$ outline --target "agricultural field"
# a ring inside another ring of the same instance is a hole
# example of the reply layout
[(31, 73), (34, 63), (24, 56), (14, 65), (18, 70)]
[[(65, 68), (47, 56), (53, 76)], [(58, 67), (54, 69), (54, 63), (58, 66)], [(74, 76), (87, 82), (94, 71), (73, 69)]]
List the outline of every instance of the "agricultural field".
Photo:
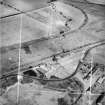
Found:
[(0, 105), (105, 105), (105, 0), (0, 0)]

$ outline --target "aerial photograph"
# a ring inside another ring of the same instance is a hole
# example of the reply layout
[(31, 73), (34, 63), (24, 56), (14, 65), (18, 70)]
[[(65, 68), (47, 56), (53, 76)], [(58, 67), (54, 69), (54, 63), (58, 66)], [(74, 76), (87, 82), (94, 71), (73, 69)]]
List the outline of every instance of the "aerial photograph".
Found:
[(0, 0), (0, 105), (105, 105), (105, 0)]

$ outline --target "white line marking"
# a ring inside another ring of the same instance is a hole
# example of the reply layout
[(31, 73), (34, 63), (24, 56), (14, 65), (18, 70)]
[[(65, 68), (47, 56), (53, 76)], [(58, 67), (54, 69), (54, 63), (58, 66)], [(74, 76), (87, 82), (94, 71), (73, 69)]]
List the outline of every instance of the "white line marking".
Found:
[(21, 74), (20, 70), (21, 60), (21, 43), (22, 39), (21, 41), (22, 29), (22, 19), (23, 15), (21, 13), (20, 16), (20, 25), (19, 38), (19, 58), (18, 69), (18, 73), (17, 77), (18, 81), (17, 86), (17, 105), (19, 102), (19, 92), (20, 90), (19, 91), (20, 85), (20, 78), (19, 78)]

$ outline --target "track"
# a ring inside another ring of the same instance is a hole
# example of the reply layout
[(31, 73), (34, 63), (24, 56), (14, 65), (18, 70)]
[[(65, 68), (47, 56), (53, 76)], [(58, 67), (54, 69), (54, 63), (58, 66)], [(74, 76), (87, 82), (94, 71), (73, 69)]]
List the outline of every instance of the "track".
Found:
[[(81, 60), (83, 61), (89, 52), (93, 49), (97, 47), (105, 44), (105, 40), (101, 41), (94, 43), (96, 45), (90, 44), (94, 46), (92, 47), (91, 47), (87, 50), (85, 51), (84, 55)], [(53, 80), (43, 79), (44, 82), (45, 81), (61, 81), (65, 80), (69, 78), (71, 78), (77, 73), (78, 69), (78, 67), (79, 67), (81, 62), (79, 60), (79, 62), (75, 71), (73, 72), (75, 73), (73, 73), (69, 76), (63, 79), (56, 79), (58, 80), (54, 79), (55, 80), (51, 79)], [(16, 70), (14, 70), (5, 74), (3, 74), (0, 78), (1, 79), (4, 77), (11, 75), (11, 74), (15, 75), (19, 74), (17, 72), (17, 68)], [(28, 68), (24, 68), (22, 71), (22, 72), (26, 71), (30, 70)], [(33, 77), (32, 78), (32, 79), (41, 80), (42, 80), (41, 78)], [(75, 49), (71, 50), (74, 51)], [(55, 55), (57, 56), (60, 54)], [(80, 46), (79, 50), (81, 48)], [(71, 52), (70, 50), (69, 52)], [(68, 53), (67, 51), (66, 53)], [(47, 59), (46, 57), (45, 59)], [(98, 43), (98, 44), (97, 45), (97, 43)], [(84, 46), (83, 45), (83, 47), (84, 47)], [(76, 49), (76, 50), (77, 50), (78, 49)], [(50, 55), (50, 57), (51, 57), (51, 56)], [(49, 57), (48, 56), (48, 58), (49, 58)], [(27, 69), (28, 70), (26, 70), (26, 69)]]

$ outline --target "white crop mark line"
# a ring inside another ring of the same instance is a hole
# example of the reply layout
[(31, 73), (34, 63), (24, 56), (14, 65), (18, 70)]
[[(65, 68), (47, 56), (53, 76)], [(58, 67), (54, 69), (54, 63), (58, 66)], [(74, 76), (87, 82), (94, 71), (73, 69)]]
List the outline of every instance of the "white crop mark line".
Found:
[(22, 39), (21, 41), (22, 31), (22, 22), (23, 24), (22, 19), (23, 16), (24, 15), (20, 14), (20, 23), (19, 36), (19, 58), (18, 67), (18, 71), (17, 80), (18, 78), (17, 87), (17, 98), (16, 96), (17, 100), (17, 105), (19, 102), (19, 94), (20, 88), (19, 90), (20, 86), (20, 78), (21, 72), (20, 72), (21, 58), (21, 43)]
[[(53, 29), (52, 31), (53, 27), (52, 28), (53, 24), (53, 14), (51, 10), (50, 11), (50, 17), (48, 26), (47, 31), (48, 37), (50, 37), (52, 33)], [(51, 7), (50, 6), (50, 8), (51, 8)]]

